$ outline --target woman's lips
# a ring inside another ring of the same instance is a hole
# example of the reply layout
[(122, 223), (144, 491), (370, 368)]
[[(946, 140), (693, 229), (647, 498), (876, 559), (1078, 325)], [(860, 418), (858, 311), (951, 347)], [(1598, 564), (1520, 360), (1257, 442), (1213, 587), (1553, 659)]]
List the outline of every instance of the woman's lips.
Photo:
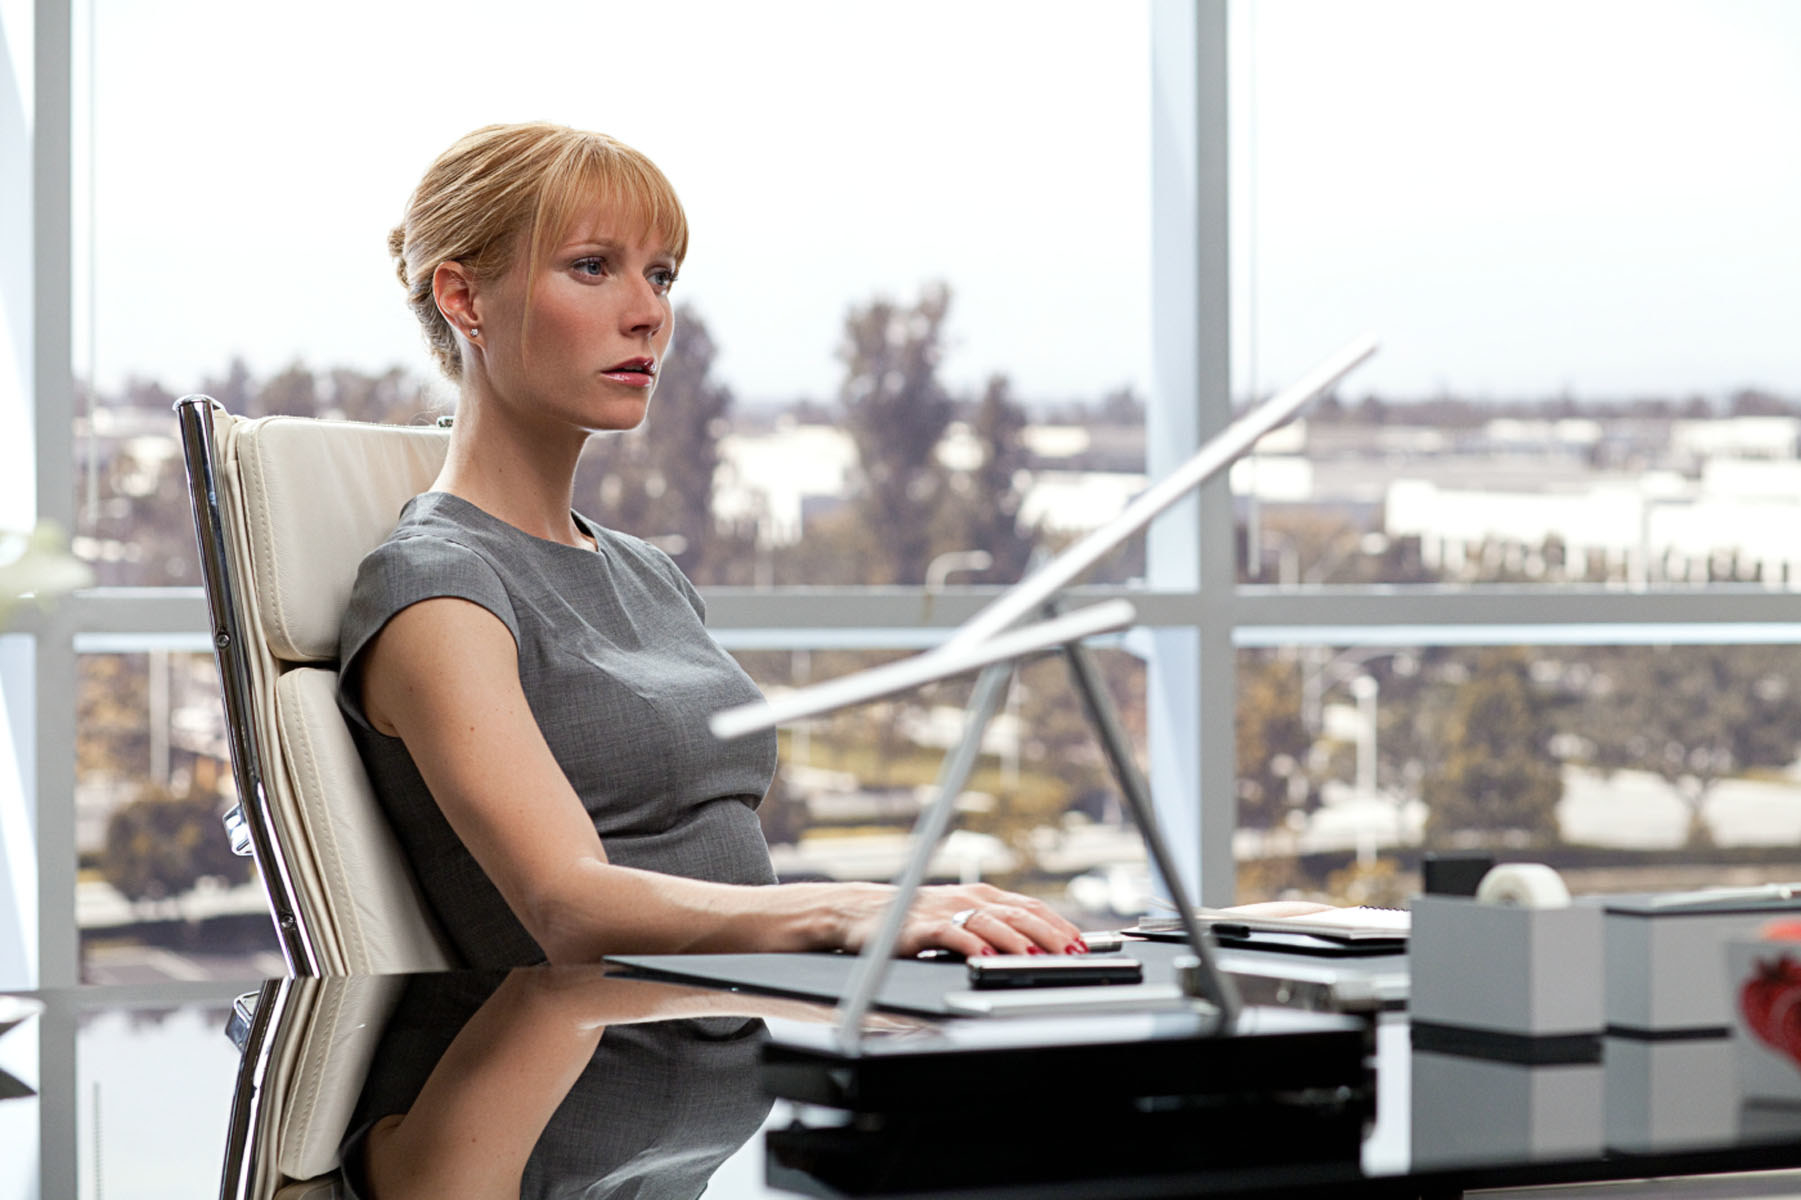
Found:
[(654, 383), (654, 359), (632, 359), (615, 365), (602, 372), (603, 377), (630, 387), (648, 388)]

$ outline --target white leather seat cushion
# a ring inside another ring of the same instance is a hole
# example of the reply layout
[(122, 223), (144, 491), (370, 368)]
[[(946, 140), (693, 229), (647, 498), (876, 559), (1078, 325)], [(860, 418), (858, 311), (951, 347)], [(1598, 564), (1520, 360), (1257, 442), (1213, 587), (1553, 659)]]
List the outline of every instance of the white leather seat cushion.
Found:
[(326, 668), (297, 666), (281, 674), (275, 686), (281, 750), (293, 785), (286, 803), (300, 805), (296, 827), (305, 829), (313, 863), (329, 903), (345, 963), (340, 969), (376, 973), (442, 970), (451, 966), (442, 941), (382, 811), (336, 702), (337, 672)]
[(391, 532), (407, 500), (430, 487), (445, 459), (450, 434), (445, 429), (271, 417), (239, 423), (235, 437), (257, 606), (269, 648), (276, 658), (291, 663), (335, 660), (340, 624), (360, 560)]

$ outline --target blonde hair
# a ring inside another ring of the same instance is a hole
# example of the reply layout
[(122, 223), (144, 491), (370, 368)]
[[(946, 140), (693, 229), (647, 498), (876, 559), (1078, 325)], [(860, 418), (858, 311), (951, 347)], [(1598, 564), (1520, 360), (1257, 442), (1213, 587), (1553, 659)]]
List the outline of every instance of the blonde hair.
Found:
[(679, 266), (687, 250), (688, 231), (685, 215), (674, 189), (662, 172), (643, 154), (606, 135), (545, 123), (489, 125), (462, 137), (432, 163), (409, 199), (404, 222), (389, 233), (388, 247), (410, 305), (443, 372), (453, 380), (461, 378), (461, 358), (454, 332), (436, 305), (432, 279), (439, 264), (461, 261), (478, 280), (496, 278), (510, 269), (523, 237), (527, 263), (536, 263), (545, 243), (560, 240), (580, 210), (596, 205), (636, 218), (668, 247)]

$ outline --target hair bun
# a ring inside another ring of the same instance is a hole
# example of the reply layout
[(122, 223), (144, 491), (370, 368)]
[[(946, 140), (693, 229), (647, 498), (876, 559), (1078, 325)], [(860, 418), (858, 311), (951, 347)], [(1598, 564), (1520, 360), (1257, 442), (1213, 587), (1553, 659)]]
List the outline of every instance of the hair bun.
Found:
[(403, 286), (410, 289), (411, 284), (405, 259), (405, 225), (395, 226), (389, 233), (387, 239), (388, 252), (395, 262), (396, 273)]

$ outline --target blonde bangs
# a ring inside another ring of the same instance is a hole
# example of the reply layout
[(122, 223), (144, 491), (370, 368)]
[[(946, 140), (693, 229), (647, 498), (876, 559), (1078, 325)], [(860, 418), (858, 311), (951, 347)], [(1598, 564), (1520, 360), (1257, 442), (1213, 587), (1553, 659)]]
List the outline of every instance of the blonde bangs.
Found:
[(601, 134), (586, 134), (568, 143), (544, 176), (528, 244), (529, 262), (540, 264), (546, 246), (561, 242), (579, 217), (596, 209), (619, 216), (625, 228), (651, 233), (674, 258), (679, 268), (687, 252), (688, 230), (685, 214), (672, 185), (657, 167), (637, 151)]

